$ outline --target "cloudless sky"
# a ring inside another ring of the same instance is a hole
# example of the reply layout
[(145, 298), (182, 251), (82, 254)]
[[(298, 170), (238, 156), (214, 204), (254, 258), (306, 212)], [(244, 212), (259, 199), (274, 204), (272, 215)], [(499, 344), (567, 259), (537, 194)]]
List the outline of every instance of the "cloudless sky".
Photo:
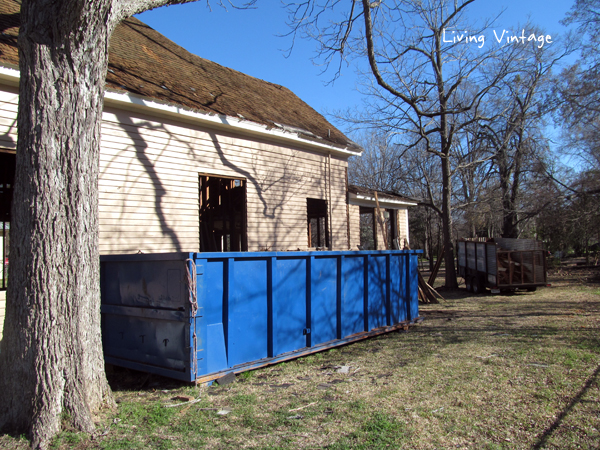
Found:
[[(278, 0), (258, 0), (255, 9), (237, 10), (230, 7), (226, 10), (220, 7), (217, 0), (211, 0), (209, 9), (205, 0), (194, 3), (160, 8), (138, 15), (139, 19), (194, 54), (255, 77), (287, 87), (307, 103), (321, 113), (361, 106), (361, 95), (355, 90), (356, 78), (353, 67), (343, 67), (342, 76), (332, 85), (327, 85), (333, 76), (333, 72), (321, 74), (322, 69), (311, 62), (316, 46), (315, 41), (297, 40), (290, 57), (286, 58), (286, 51), (292, 43), (291, 37), (278, 37), (289, 32), (286, 22), (288, 14)], [(504, 28), (518, 34), (517, 27), (529, 20), (541, 27), (554, 38), (564, 37), (568, 29), (559, 23), (574, 3), (570, 0), (479, 0), (468, 7), (472, 18), (494, 17), (503, 10), (505, 11), (493, 26), (499, 35)], [(344, 125), (329, 118), (334, 124), (343, 130)], [(486, 40), (494, 36), (486, 34)]]

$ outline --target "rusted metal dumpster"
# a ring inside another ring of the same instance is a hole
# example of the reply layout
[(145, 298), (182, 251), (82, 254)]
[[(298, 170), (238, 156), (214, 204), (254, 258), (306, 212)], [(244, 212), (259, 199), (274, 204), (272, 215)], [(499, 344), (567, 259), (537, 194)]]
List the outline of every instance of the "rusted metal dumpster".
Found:
[(494, 292), (507, 291), (518, 289), (526, 289), (533, 292), (538, 286), (547, 286), (546, 253), (541, 242), (533, 239), (520, 239), (494, 238), (485, 240), (475, 240), (465, 239), (457, 241), (458, 263), (458, 274), (465, 279), (465, 284), (468, 291), (481, 294), (488, 287)]
[(109, 363), (188, 381), (209, 381), (229, 372), (239, 372), (333, 347), (410, 325), (419, 319), (418, 308), (417, 251), (384, 251), (350, 252), (181, 253), (101, 256), (102, 328), (105, 359)]

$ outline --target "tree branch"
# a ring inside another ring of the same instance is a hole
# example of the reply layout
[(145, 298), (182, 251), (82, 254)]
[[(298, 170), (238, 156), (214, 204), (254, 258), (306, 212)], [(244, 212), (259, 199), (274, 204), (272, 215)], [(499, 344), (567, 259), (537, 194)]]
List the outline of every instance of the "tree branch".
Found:
[[(142, 12), (165, 6), (195, 2), (199, 0), (121, 0), (115, 3), (119, 9), (114, 16), (120, 21), (126, 18)], [(242, 8), (246, 8), (255, 4), (256, 0), (249, 0), (240, 7)], [(235, 8), (240, 8), (230, 1), (229, 4)], [(219, 0), (218, 4), (224, 7), (222, 0)], [(207, 6), (211, 3), (207, 0)]]

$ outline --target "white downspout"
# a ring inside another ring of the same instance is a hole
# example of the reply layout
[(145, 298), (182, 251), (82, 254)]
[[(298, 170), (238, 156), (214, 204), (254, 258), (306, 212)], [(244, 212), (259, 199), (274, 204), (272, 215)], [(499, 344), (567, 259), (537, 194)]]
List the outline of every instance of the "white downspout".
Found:
[(329, 250), (333, 250), (333, 237), (332, 224), (333, 220), (332, 207), (332, 197), (331, 174), (331, 152), (328, 152), (328, 173), (329, 171), (328, 180), (329, 198), (328, 202), (329, 208)]

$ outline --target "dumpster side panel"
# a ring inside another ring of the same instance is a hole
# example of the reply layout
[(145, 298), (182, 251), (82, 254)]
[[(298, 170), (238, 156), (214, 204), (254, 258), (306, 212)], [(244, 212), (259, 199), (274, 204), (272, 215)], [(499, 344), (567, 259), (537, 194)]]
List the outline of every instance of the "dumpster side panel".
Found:
[(465, 268), (467, 267), (466, 252), (466, 243), (463, 241), (458, 241), (457, 244), (458, 275), (464, 277), (466, 274)]
[(228, 303), (226, 286), (228, 263), (227, 259), (196, 259), (197, 272), (198, 312), (195, 323), (196, 327), (198, 354), (197, 374), (205, 374), (227, 369), (227, 356), (226, 337), (227, 311), (226, 307)]
[(189, 359), (187, 355), (189, 326), (184, 322), (165, 320), (158, 320), (153, 317), (138, 317), (131, 315), (126, 315), (128, 310), (118, 314), (105, 313), (104, 320), (108, 325), (103, 328), (103, 341), (105, 356), (123, 359), (183, 372), (187, 369)]
[(388, 280), (387, 265), (388, 255), (373, 255), (367, 257), (368, 265), (368, 269), (366, 272), (368, 275), (368, 300), (367, 304), (368, 322), (366, 330), (371, 330), (382, 326), (387, 325), (387, 292)]
[(311, 258), (311, 334), (311, 345), (316, 345), (336, 339), (337, 335), (337, 276), (338, 258), (333, 256), (326, 257), (316, 256)]
[(306, 281), (307, 261), (305, 257), (289, 259), (279, 259), (275, 261), (273, 284), (273, 356), (306, 347), (307, 310), (306, 299), (306, 293), (307, 285)]
[(487, 272), (486, 249), (486, 243), (482, 242), (476, 242), (476, 251), (477, 271), (480, 272), (485, 273)]
[(102, 338), (105, 357), (108, 362), (142, 370), (149, 370), (179, 379), (190, 379), (190, 345), (189, 338), (190, 330), (188, 293), (185, 258), (190, 254), (180, 253), (164, 255), (163, 259), (148, 255), (128, 255), (124, 257), (105, 257), (101, 260), (102, 328)]
[(365, 257), (362, 255), (358, 256), (342, 256), (342, 274), (341, 272), (342, 281), (341, 318), (342, 338), (358, 333), (365, 330), (365, 287), (364, 285)]
[(404, 254), (394, 254), (391, 256), (390, 269), (390, 273), (392, 274), (391, 281), (390, 318), (392, 324), (398, 323), (407, 320), (407, 299), (406, 295), (407, 260)]
[(476, 261), (476, 243), (474, 242), (467, 242), (466, 245), (466, 267), (473, 269), (477, 268)]
[(268, 354), (268, 322), (267, 259), (237, 259), (229, 258), (229, 297), (227, 330), (228, 336), (227, 340), (228, 362), (230, 367), (250, 361), (266, 358)]
[(185, 264), (181, 261), (120, 261), (109, 264), (104, 264), (103, 271), (103, 277), (105, 281), (103, 303), (108, 304), (145, 307), (155, 307), (173, 309), (180, 309), (187, 300), (185, 277)]
[(198, 298), (199, 305), (202, 309), (202, 315), (206, 325), (226, 322), (226, 306), (228, 302), (227, 296), (227, 276), (228, 262), (224, 259), (203, 259), (196, 262), (197, 267), (203, 266), (202, 284), (198, 281), (198, 289), (199, 293)]
[(496, 254), (497, 248), (496, 244), (492, 243), (486, 243), (487, 253), (487, 259), (486, 263), (487, 263), (488, 272), (487, 281), (495, 286), (498, 282), (497, 273), (498, 271)]
[(407, 274), (407, 278), (405, 281), (407, 288), (406, 299), (408, 308), (406, 320), (415, 320), (418, 316), (418, 255), (414, 253), (405, 255), (405, 260), (408, 266)]

